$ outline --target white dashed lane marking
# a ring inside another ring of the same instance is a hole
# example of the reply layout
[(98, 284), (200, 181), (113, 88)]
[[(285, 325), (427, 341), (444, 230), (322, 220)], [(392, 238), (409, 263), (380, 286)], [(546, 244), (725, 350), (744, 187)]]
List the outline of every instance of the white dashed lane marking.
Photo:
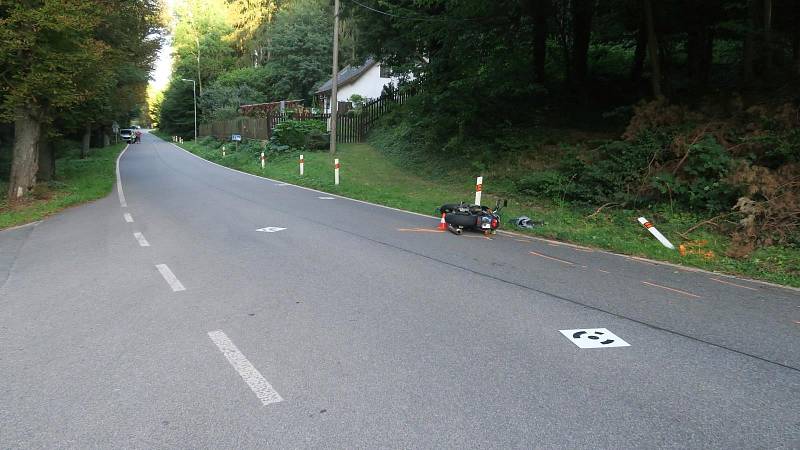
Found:
[(134, 221), (130, 213), (124, 213), (124, 220), (129, 223), (135, 222)]
[(141, 247), (149, 247), (150, 245), (148, 241), (145, 238), (142, 233), (137, 232), (133, 233), (133, 234), (136, 239)]
[(283, 401), (283, 399), (273, 387), (239, 350), (223, 331), (217, 330), (208, 333), (209, 337), (216, 345), (226, 358), (231, 365), (243, 379), (264, 405), (267, 405)]
[(159, 264), (155, 266), (165, 280), (170, 286), (174, 292), (183, 291), (186, 289), (173, 273), (166, 264)]

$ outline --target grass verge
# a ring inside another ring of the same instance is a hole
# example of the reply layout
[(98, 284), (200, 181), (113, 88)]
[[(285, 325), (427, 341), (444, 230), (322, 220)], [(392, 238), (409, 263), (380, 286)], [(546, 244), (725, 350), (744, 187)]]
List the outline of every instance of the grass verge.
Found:
[[(740, 275), (800, 288), (800, 248), (772, 247), (758, 250), (746, 259), (734, 259), (724, 255), (730, 241), (727, 236), (702, 228), (686, 234), (686, 230), (703, 219), (695, 215), (662, 209), (648, 210), (604, 210), (594, 214), (594, 209), (511, 194), (501, 181), (494, 187), (492, 178), (484, 177), (483, 204), (494, 203), (494, 198), (509, 198), (509, 206), (504, 211), (505, 229), (514, 229), (507, 221), (522, 214), (547, 223), (530, 231), (515, 231), (607, 250), (710, 270)], [(213, 162), (245, 172), (284, 181), (349, 197), (420, 213), (433, 215), (440, 204), (474, 200), (474, 176), (462, 170), (440, 173), (410, 169), (367, 144), (340, 144), (337, 156), (341, 163), (341, 185), (334, 185), (332, 156), (326, 152), (305, 152), (305, 176), (299, 176), (298, 153), (269, 156), (266, 169), (261, 169), (257, 153), (247, 151), (231, 152), (230, 144), (225, 159), (217, 144), (202, 145), (193, 141), (180, 144), (184, 149)], [(682, 243), (687, 245), (690, 253), (685, 256), (661, 246), (635, 219), (640, 216), (648, 217), (676, 246)]]
[(0, 182), (0, 229), (21, 225), (36, 221), (69, 207), (104, 197), (111, 191), (116, 180), (115, 170), (117, 157), (126, 145), (122, 143), (99, 149), (92, 149), (87, 158), (81, 159), (77, 150), (69, 152), (56, 161), (56, 180), (37, 185), (33, 197), (24, 203), (10, 207), (7, 201), (7, 182)]

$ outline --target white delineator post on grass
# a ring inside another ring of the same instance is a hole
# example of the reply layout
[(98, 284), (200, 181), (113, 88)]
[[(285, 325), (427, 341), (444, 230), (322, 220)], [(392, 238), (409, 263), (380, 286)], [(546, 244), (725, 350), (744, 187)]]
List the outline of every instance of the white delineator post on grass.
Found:
[(667, 248), (674, 250), (675, 248), (671, 242), (652, 225), (647, 219), (643, 217), (639, 217), (638, 220), (659, 242)]
[(226, 155), (226, 148), (224, 144), (222, 147), (222, 156), (225, 157)]
[(480, 205), (481, 203), (482, 188), (483, 180), (483, 176), (478, 176), (476, 182), (475, 203), (475, 205)]
[(304, 155), (301, 154), (299, 158), (299, 172), (301, 176), (304, 175)]
[(265, 167), (265, 153), (262, 151), (260, 155), (260, 159), (262, 171)]
[(340, 179), (340, 165), (339, 160), (338, 158), (334, 160), (334, 171), (335, 185), (339, 185)]

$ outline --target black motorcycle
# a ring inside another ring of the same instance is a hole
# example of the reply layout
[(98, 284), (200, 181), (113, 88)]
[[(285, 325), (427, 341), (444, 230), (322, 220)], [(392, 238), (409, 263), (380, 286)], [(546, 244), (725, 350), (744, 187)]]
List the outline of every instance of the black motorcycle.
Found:
[(447, 204), (443, 205), (438, 209), (440, 214), (444, 214), (444, 219), (448, 229), (452, 232), (459, 235), (465, 230), (479, 231), (487, 235), (495, 234), (501, 223), (501, 217), (500, 213), (503, 207), (507, 207), (507, 200), (504, 200), (502, 207), (498, 199), (494, 208), (480, 205), (472, 205), (464, 203), (456, 204)]

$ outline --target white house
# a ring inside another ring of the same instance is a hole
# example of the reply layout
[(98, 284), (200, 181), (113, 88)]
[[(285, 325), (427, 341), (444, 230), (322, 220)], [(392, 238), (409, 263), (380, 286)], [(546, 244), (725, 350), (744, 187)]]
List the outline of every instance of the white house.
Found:
[[(368, 58), (362, 66), (354, 67), (349, 65), (340, 70), (338, 74), (337, 98), (339, 102), (347, 102), (352, 95), (356, 94), (368, 99), (375, 99), (380, 97), (384, 87), (390, 83), (398, 84), (400, 78), (392, 75), (390, 70), (372, 58)], [(323, 83), (315, 93), (321, 100), (326, 113), (330, 112), (330, 102), (332, 83), (332, 79)]]

